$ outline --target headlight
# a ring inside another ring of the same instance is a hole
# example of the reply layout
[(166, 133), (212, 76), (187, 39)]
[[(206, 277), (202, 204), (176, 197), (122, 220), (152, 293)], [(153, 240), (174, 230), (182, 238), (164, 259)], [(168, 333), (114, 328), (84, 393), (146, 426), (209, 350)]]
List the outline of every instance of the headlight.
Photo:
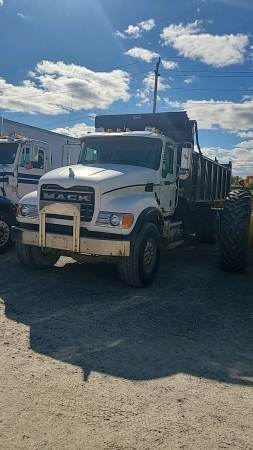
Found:
[(38, 210), (36, 205), (20, 205), (19, 209), (20, 211), (20, 215), (23, 217), (28, 217), (32, 218), (33, 217), (37, 217), (38, 213)]
[(108, 226), (122, 228), (128, 228), (132, 225), (134, 218), (135, 217), (131, 214), (118, 213), (104, 212), (103, 211), (99, 213), (99, 214), (96, 221), (96, 225), (104, 226)]
[(119, 215), (115, 214), (111, 214), (109, 218), (110, 224), (113, 226), (119, 226), (121, 221), (121, 217)]

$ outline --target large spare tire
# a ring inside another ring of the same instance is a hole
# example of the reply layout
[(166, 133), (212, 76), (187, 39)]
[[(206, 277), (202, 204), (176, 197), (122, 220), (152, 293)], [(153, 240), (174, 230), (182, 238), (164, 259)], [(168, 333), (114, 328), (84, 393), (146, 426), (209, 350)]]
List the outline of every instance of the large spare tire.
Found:
[(223, 270), (231, 272), (245, 272), (248, 265), (249, 241), (250, 220), (252, 209), (252, 201), (250, 191), (237, 189), (229, 193), (226, 199), (224, 209), (222, 216), (220, 243), (220, 265)]

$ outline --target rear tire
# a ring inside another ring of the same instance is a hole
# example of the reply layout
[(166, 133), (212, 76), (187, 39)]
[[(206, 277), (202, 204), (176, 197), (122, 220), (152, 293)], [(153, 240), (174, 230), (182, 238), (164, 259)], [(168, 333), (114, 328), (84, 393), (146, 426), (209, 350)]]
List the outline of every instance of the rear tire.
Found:
[(131, 243), (131, 253), (129, 257), (123, 257), (119, 258), (118, 269), (121, 280), (128, 285), (138, 287), (145, 287), (152, 283), (156, 275), (159, 266), (161, 250), (159, 230), (153, 223), (145, 223), (139, 234), (133, 236)]
[(220, 265), (222, 270), (230, 272), (245, 272), (248, 265), (249, 241), (250, 220), (252, 208), (252, 202), (250, 193), (249, 191), (239, 190), (231, 191), (227, 196), (223, 213), (221, 229), (220, 246)]
[(32, 246), (25, 244), (16, 243), (16, 250), (17, 256), (20, 262), (27, 267), (31, 269), (42, 270), (50, 268), (54, 266), (61, 256), (55, 251), (50, 249), (44, 251), (40, 247)]
[(0, 212), (0, 254), (3, 254), (7, 252), (11, 246), (12, 243), (11, 238), (11, 228), (12, 222), (10, 218), (6, 212)]

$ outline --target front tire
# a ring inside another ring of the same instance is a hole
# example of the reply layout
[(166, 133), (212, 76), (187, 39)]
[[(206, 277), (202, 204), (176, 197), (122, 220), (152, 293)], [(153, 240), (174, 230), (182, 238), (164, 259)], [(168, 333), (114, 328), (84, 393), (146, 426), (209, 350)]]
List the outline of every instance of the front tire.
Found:
[(50, 249), (44, 250), (39, 247), (29, 245), (25, 244), (16, 243), (16, 250), (17, 256), (20, 262), (27, 267), (31, 269), (41, 270), (50, 268), (54, 266), (61, 256), (55, 251)]
[(230, 192), (227, 197), (224, 208), (221, 228), (220, 249), (220, 265), (222, 270), (230, 272), (245, 272), (248, 265), (249, 241), (250, 220), (252, 209), (252, 202), (250, 192), (242, 190), (236, 190)]
[(122, 257), (119, 259), (118, 268), (120, 278), (125, 284), (136, 287), (145, 287), (152, 283), (157, 273), (160, 261), (160, 257), (161, 251), (159, 230), (153, 223), (145, 223), (139, 234), (133, 236), (131, 243), (131, 253), (129, 257)]
[(10, 219), (10, 218), (6, 212), (2, 213), (0, 211), (0, 254), (3, 254), (7, 252), (11, 246), (12, 242), (11, 239), (11, 227), (12, 223)]

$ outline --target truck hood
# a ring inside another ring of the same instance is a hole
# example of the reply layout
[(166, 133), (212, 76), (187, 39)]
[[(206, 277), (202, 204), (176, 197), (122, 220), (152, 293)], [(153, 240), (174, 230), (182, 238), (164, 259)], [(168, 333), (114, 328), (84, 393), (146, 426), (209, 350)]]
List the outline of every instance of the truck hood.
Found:
[(48, 183), (53, 184), (58, 184), (68, 188), (72, 187), (74, 185), (85, 185), (95, 187), (95, 185), (100, 184), (101, 192), (102, 194), (108, 191), (123, 187), (147, 184), (148, 183), (156, 183), (156, 171), (152, 169), (137, 166), (127, 165), (101, 164), (96, 166), (92, 165), (84, 165), (81, 164), (64, 167), (62, 167), (49, 172), (41, 177), (40, 184)]

